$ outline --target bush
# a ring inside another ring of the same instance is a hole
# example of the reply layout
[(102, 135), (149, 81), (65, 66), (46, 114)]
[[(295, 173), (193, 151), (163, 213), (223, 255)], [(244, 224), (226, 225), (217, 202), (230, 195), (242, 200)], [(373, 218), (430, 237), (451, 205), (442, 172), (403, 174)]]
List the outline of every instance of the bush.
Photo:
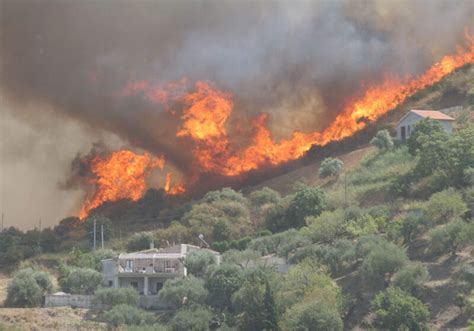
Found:
[(145, 312), (141, 310), (136, 307), (124, 304), (121, 304), (114, 307), (110, 310), (106, 312), (104, 316), (104, 320), (109, 324), (116, 327), (122, 325), (137, 325), (150, 324), (154, 322), (154, 317), (152, 314)]
[(207, 301), (212, 307), (223, 310), (231, 308), (231, 301), (232, 295), (242, 286), (243, 280), (242, 269), (235, 265), (221, 264), (223, 265), (216, 266), (211, 269), (206, 281), (205, 286), (209, 292), (207, 299)]
[(343, 322), (337, 309), (319, 300), (308, 302), (302, 302), (291, 307), (285, 314), (283, 318), (283, 330), (323, 330), (332, 331), (343, 330)]
[(424, 209), (428, 217), (432, 220), (437, 223), (441, 223), (442, 222), (447, 223), (452, 220), (460, 217), (468, 210), (467, 206), (462, 197), (460, 193), (451, 188), (450, 188), (440, 192), (436, 193), (431, 196), (427, 202)]
[(414, 126), (413, 131), (407, 141), (408, 149), (410, 154), (416, 155), (421, 147), (422, 141), (419, 137), (427, 136), (429, 137), (437, 133), (444, 135), (444, 137), (447, 141), (447, 136), (441, 126), (438, 122), (428, 118), (429, 119), (424, 119), (420, 121)]
[(461, 220), (457, 220), (452, 222), (451, 222), (445, 226), (432, 229), (429, 233), (430, 249), (431, 253), (438, 255), (447, 252), (451, 252), (451, 256), (455, 256), (458, 250), (474, 242), (474, 223), (468, 223)]
[(392, 275), (402, 267), (405, 265), (408, 259), (404, 250), (396, 245), (385, 241), (382, 242), (371, 247), (370, 252), (365, 258), (361, 266), (361, 271), (363, 275), (374, 280), (381, 280), (390, 281)]
[(173, 331), (185, 331), (189, 330), (198, 331), (205, 331), (209, 330), (209, 325), (212, 317), (212, 313), (209, 309), (202, 307), (196, 307), (194, 308), (180, 309), (169, 323), (170, 329)]
[(42, 304), (44, 294), (51, 292), (53, 287), (50, 273), (39, 271), (29, 268), (28, 268), (17, 271), (13, 276), (7, 287), (7, 297), (5, 302), (7, 306), (16, 307), (36, 307)]
[(426, 328), (425, 324), (429, 318), (429, 312), (423, 303), (419, 300), (400, 289), (395, 287), (389, 287), (386, 291), (379, 293), (372, 302), (372, 309), (376, 316), (376, 325), (383, 329), (396, 331), (402, 329), (415, 330), (425, 330)]
[(337, 238), (336, 237), (340, 235), (344, 232), (345, 214), (343, 210), (339, 209), (333, 211), (323, 211), (320, 215), (316, 217), (312, 216), (306, 218), (307, 227), (303, 228), (301, 231), (302, 234), (314, 243), (330, 243)]
[(326, 206), (324, 193), (320, 188), (312, 187), (302, 184), (297, 184), (295, 190), (295, 194), (293, 198), (290, 202), (285, 216), (288, 228), (291, 227), (299, 228), (305, 225), (305, 218), (309, 216), (319, 216)]
[(184, 264), (187, 269), (188, 273), (193, 275), (197, 277), (202, 277), (207, 271), (210, 266), (216, 264), (216, 258), (214, 254), (208, 251), (202, 250), (204, 251), (199, 251), (193, 252), (187, 255)]
[(99, 288), (95, 293), (95, 301), (101, 304), (111, 306), (115, 306), (123, 304), (131, 306), (137, 306), (139, 298), (139, 294), (135, 289), (129, 288)]
[(341, 172), (343, 168), (344, 164), (340, 159), (334, 158), (325, 158), (322, 162), (320, 167), (319, 170), (319, 176), (323, 178), (327, 177), (338, 176)]
[(208, 292), (204, 287), (204, 283), (203, 281), (192, 276), (184, 278), (172, 279), (166, 281), (163, 287), (158, 294), (160, 299), (164, 300), (171, 305), (175, 307), (180, 307), (185, 304), (204, 304), (207, 296)]
[(130, 251), (139, 251), (143, 250), (148, 249), (150, 248), (150, 244), (153, 243), (154, 239), (153, 233), (149, 232), (138, 232), (133, 234), (130, 238), (127, 243), (127, 250)]
[(374, 138), (370, 141), (371, 144), (376, 147), (380, 150), (385, 151), (392, 149), (394, 145), (393, 140), (388, 130), (384, 129), (386, 130), (382, 130), (378, 131)]
[(394, 275), (393, 280), (393, 285), (415, 296), (419, 296), (421, 292), (424, 283), (429, 280), (429, 275), (428, 271), (426, 267), (420, 263), (412, 263), (407, 265), (402, 268)]
[(255, 206), (260, 207), (267, 204), (274, 204), (279, 202), (281, 198), (281, 197), (279, 193), (267, 187), (263, 187), (262, 189), (255, 191), (254, 191), (249, 195), (249, 199), (252, 205)]
[(83, 268), (70, 268), (66, 270), (66, 275), (58, 280), (62, 290), (68, 293), (77, 294), (93, 294), (97, 288), (101, 285), (103, 281), (103, 277), (101, 273), (95, 270)]

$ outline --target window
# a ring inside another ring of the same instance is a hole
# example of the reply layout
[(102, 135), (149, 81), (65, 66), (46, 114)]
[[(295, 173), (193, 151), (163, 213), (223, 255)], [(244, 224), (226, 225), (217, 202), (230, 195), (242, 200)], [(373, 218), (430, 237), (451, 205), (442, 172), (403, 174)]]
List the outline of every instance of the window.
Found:
[(138, 282), (131, 282), (130, 284), (132, 288), (136, 289), (137, 291), (138, 289)]
[(156, 284), (156, 292), (158, 293), (163, 287), (163, 283), (159, 282), (157, 283)]
[(174, 271), (174, 269), (172, 265), (171, 261), (167, 260), (168, 261), (164, 261), (164, 272), (167, 273), (173, 273)]
[(126, 260), (126, 264), (125, 268), (127, 272), (128, 270), (129, 272), (133, 271), (133, 260)]
[(111, 287), (113, 287), (113, 281), (109, 280), (108, 282), (108, 286)]

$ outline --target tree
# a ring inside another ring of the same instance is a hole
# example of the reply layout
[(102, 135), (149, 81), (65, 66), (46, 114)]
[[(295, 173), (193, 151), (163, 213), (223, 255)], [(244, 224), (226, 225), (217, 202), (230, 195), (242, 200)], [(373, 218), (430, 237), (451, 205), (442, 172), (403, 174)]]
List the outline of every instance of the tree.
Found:
[(426, 328), (425, 324), (429, 318), (429, 313), (426, 307), (421, 301), (398, 288), (394, 287), (390, 287), (385, 291), (377, 294), (372, 303), (372, 310), (376, 316), (376, 325), (383, 329), (396, 331), (402, 329), (406, 329), (415, 331), (420, 330), (425, 330)]
[(383, 151), (387, 151), (393, 148), (394, 145), (393, 140), (388, 130), (384, 129), (377, 132), (377, 133), (374, 137), (370, 142), (373, 146), (377, 147), (379, 150)]
[(94, 300), (98, 303), (105, 305), (111, 306), (111, 307), (123, 304), (136, 307), (138, 305), (139, 295), (135, 289), (131, 288), (100, 288), (95, 292), (95, 296)]
[(259, 207), (264, 206), (262, 205), (273, 204), (278, 203), (281, 198), (280, 194), (278, 192), (271, 189), (267, 187), (263, 187), (262, 189), (251, 192), (249, 196), (249, 199), (252, 205)]
[(212, 312), (208, 309), (204, 307), (198, 306), (197, 307), (187, 308), (180, 309), (176, 314), (171, 320), (169, 324), (171, 331), (185, 331), (189, 330), (198, 331), (208, 331), (210, 322), (212, 318)]
[(199, 251), (193, 252), (187, 255), (184, 264), (188, 272), (196, 277), (200, 277), (204, 276), (210, 266), (216, 264), (216, 258), (214, 254), (208, 251), (202, 250), (204, 251)]
[(404, 250), (396, 245), (392, 243), (382, 241), (380, 244), (372, 246), (369, 254), (365, 257), (361, 266), (361, 271), (364, 276), (376, 280), (382, 280), (389, 282), (393, 274), (406, 264), (408, 259)]
[(240, 314), (239, 328), (243, 330), (255, 331), (266, 330), (275, 330), (274, 327), (277, 322), (273, 318), (276, 314), (274, 313), (276, 308), (270, 304), (274, 303), (273, 295), (270, 288), (267, 284), (268, 280), (267, 274), (257, 268), (248, 273), (242, 286), (233, 296), (233, 305)]
[(420, 263), (411, 263), (401, 268), (394, 276), (393, 279), (393, 285), (415, 296), (419, 296), (422, 288), (425, 282), (429, 280), (429, 275), (428, 271), (426, 267)]
[(101, 273), (97, 271), (92, 269), (82, 268), (70, 268), (66, 270), (66, 275), (65, 275), (59, 279), (59, 283), (63, 291), (74, 294), (93, 294), (97, 288), (101, 285), (103, 281), (103, 277)]
[(149, 313), (143, 311), (136, 307), (124, 304), (120, 304), (115, 306), (104, 314), (104, 318), (107, 323), (111, 325), (116, 327), (122, 325), (137, 325), (152, 324), (155, 319), (153, 315)]
[(445, 190), (434, 194), (430, 197), (425, 206), (425, 211), (428, 217), (432, 220), (437, 223), (444, 222), (445, 224), (452, 220), (460, 217), (468, 210), (467, 206), (462, 197), (460, 193), (451, 188)]
[(212, 307), (223, 310), (231, 308), (232, 301), (231, 300), (232, 296), (242, 285), (244, 280), (241, 269), (237, 265), (221, 264), (213, 267), (210, 271), (205, 284), (206, 289), (209, 291), (207, 301)]
[(130, 238), (127, 243), (127, 250), (130, 251), (138, 251), (145, 250), (150, 248), (150, 244), (154, 242), (154, 237), (152, 232), (135, 232)]
[(301, 231), (303, 235), (308, 238), (314, 243), (329, 243), (336, 239), (337, 236), (341, 234), (345, 231), (344, 227), (345, 221), (345, 214), (342, 209), (338, 209), (334, 211), (326, 211), (322, 212), (319, 216), (311, 216), (306, 218), (307, 227), (303, 228)]
[(450, 251), (452, 256), (456, 256), (458, 250), (474, 242), (474, 223), (468, 223), (461, 220), (455, 220), (442, 227), (440, 227), (433, 229), (429, 232), (430, 249), (433, 254), (441, 254)]
[(309, 186), (302, 184), (297, 184), (295, 190), (295, 194), (289, 205), (286, 213), (286, 217), (290, 223), (288, 224), (292, 227), (299, 228), (305, 225), (305, 218), (309, 216), (319, 216), (326, 206), (325, 201), (325, 197), (323, 191), (318, 188)]
[(323, 178), (328, 177), (339, 176), (343, 168), (344, 164), (340, 159), (335, 158), (331, 158), (329, 157), (330, 158), (325, 158), (322, 162), (319, 169), (319, 176)]
[(175, 307), (180, 307), (184, 305), (193, 304), (204, 304), (208, 294), (208, 291), (204, 287), (204, 282), (201, 280), (192, 276), (184, 278), (170, 279), (165, 282), (163, 287), (158, 294), (160, 299), (164, 300), (171, 305)]
[(340, 314), (337, 309), (319, 300), (312, 301), (299, 303), (291, 307), (285, 314), (283, 318), (283, 325), (285, 330), (294, 330), (331, 331), (343, 330), (343, 322)]
[(36, 307), (42, 305), (44, 294), (50, 292), (52, 289), (52, 284), (50, 276), (48, 273), (34, 270), (30, 268), (26, 268), (19, 271), (14, 274), (12, 279), (7, 286), (7, 297), (5, 302), (7, 306), (14, 307)]
[(420, 121), (415, 125), (411, 134), (408, 140), (407, 139), (407, 144), (409, 149), (409, 153), (416, 156), (420, 149), (422, 144), (422, 140), (420, 140), (420, 137), (429, 137), (438, 133), (446, 140), (448, 138), (442, 127), (438, 122), (433, 120), (429, 118), (427, 118)]

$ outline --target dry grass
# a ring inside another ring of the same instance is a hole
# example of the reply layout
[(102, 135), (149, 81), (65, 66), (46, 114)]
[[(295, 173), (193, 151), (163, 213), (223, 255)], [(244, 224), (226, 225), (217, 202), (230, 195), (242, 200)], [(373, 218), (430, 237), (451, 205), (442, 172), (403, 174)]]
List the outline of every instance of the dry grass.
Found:
[(20, 308), (0, 308), (0, 330), (2, 326), (7, 330), (94, 330), (107, 330), (107, 324), (90, 321), (91, 315), (91, 311), (86, 309), (75, 309), (67, 307), (58, 307), (56, 308), (32, 308), (28, 309)]

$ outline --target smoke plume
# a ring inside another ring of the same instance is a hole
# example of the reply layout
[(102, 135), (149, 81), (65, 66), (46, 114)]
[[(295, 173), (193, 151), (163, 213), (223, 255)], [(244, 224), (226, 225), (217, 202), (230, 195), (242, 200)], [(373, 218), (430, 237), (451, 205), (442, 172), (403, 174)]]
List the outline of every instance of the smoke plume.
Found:
[[(463, 41), (464, 28), (474, 32), (474, 1), (417, 0), (313, 1), (142, 1), (62, 1), (58, 0), (32, 1), (3, 0), (0, 5), (1, 46), (0, 51), (0, 90), (5, 99), (2, 111), (3, 127), (10, 128), (19, 125), (51, 143), (35, 146), (37, 155), (57, 155), (65, 149), (70, 161), (78, 153), (86, 153), (87, 144), (110, 134), (114, 141), (166, 156), (166, 160), (185, 173), (191, 161), (187, 146), (175, 137), (177, 119), (171, 113), (139, 96), (119, 96), (128, 82), (146, 80), (160, 85), (185, 78), (190, 81), (211, 80), (220, 88), (233, 94), (235, 109), (231, 119), (235, 122), (263, 112), (268, 112), (270, 129), (277, 138), (287, 138), (293, 130), (308, 131), (322, 130), (336, 117), (347, 100), (361, 91), (363, 83), (380, 82), (387, 73), (395, 73), (401, 76), (419, 73)], [(14, 187), (17, 192), (29, 191), (27, 178), (15, 181), (8, 173), (11, 165), (18, 161), (34, 163), (29, 143), (15, 138), (23, 134), (11, 129), (11, 139), (2, 139), (2, 191)], [(39, 166), (29, 165), (28, 170), (40, 177), (65, 165), (52, 156)], [(67, 133), (69, 125), (81, 128)]]

